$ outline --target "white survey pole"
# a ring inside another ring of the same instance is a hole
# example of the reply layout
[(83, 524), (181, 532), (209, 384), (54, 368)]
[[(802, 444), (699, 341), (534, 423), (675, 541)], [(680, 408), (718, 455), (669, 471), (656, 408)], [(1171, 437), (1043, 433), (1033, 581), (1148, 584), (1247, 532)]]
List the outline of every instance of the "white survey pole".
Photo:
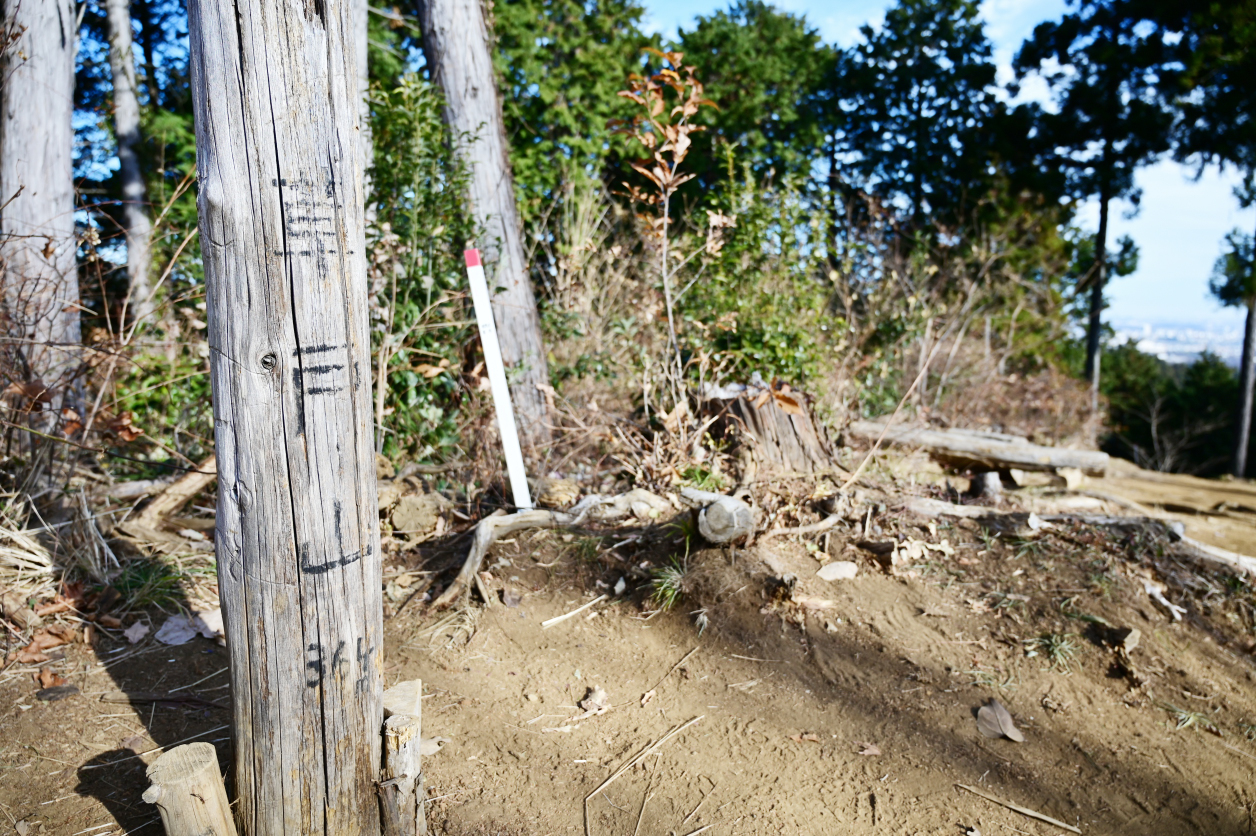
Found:
[(496, 414), (512, 492), (516, 507), (520, 509), (531, 509), (533, 505), (530, 495), (515, 419), (491, 305), (484, 269), (477, 248), (464, 251), (470, 288), (483, 349), (486, 367)]

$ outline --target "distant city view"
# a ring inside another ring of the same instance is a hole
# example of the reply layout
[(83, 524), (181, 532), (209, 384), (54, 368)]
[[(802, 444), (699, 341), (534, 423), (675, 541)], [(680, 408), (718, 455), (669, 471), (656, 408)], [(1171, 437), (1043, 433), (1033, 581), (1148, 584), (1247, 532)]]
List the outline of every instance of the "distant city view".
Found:
[(1122, 344), (1132, 339), (1142, 351), (1152, 354), (1167, 362), (1176, 363), (1192, 363), (1202, 352), (1209, 351), (1221, 357), (1229, 366), (1238, 367), (1244, 334), (1241, 325), (1232, 321), (1222, 322), (1151, 323), (1134, 319), (1116, 319), (1111, 323), (1116, 333), (1115, 344)]

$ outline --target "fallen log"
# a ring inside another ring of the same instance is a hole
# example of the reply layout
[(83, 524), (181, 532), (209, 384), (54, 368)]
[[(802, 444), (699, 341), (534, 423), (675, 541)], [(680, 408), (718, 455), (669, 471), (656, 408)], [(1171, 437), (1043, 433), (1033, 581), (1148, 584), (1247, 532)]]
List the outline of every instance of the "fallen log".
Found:
[(1053, 471), (1063, 468), (1075, 468), (1091, 476), (1103, 476), (1108, 466), (1109, 455), (1098, 451), (1077, 450), (1033, 444), (1021, 437), (999, 433), (968, 430), (944, 430), (907, 426), (892, 426), (887, 429), (884, 423), (869, 421), (854, 421), (846, 428), (848, 437), (874, 442), (884, 434), (884, 440), (901, 445), (925, 448), (935, 459), (952, 466), (982, 470), (1006, 470)]
[(161, 530), (169, 522), (168, 518), (217, 480), (216, 455), (212, 455), (198, 464), (197, 469), (190, 471), (167, 485), (134, 517), (120, 524), (118, 528), (125, 534), (142, 541), (153, 542), (182, 542), (182, 538)]

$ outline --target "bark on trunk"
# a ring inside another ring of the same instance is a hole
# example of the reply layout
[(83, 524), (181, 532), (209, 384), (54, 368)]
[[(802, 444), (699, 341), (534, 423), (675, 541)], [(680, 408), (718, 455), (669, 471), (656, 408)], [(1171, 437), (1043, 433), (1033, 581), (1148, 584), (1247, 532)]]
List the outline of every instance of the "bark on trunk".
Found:
[(146, 321), (154, 310), (150, 280), (152, 223), (149, 217), (146, 186), (136, 152), (141, 141), (139, 108), (129, 0), (106, 0), (109, 33), (116, 141), (120, 165), (119, 174), (123, 202), (122, 211), (127, 243), (127, 263), (129, 283), (129, 308), (132, 319), (138, 322)]
[(0, 205), (7, 203), (0, 212), (0, 283), (3, 287), (4, 329), (12, 342), (14, 367), (3, 372), (41, 383), (54, 390), (54, 407), (73, 383), (79, 364), (80, 324), (72, 169), (73, 132), (72, 121), (76, 41), (75, 8), (71, 0), (2, 0), (4, 33), (17, 35), (0, 56)]
[(382, 619), (379, 539), (370, 393), (371, 374), (362, 190), (358, 143), (359, 93), (352, 5), (348, 0), (310, 0), (302, 5), (272, 0), (238, 3), (192, 0), (188, 11), (199, 180), (198, 207), (206, 280), (219, 483), (217, 524), (218, 572), (231, 665), (235, 779), (243, 836), (380, 833), (376, 785), (380, 763)]
[(546, 401), (540, 386), (549, 386), (548, 371), (537, 308), (524, 260), (521, 231), (508, 157), (508, 147), (489, 46), (488, 30), (479, 0), (421, 0), (420, 15), (425, 55), (433, 79), (442, 89), (446, 98), (445, 114), (470, 173), (469, 196), (475, 222), (485, 230), (481, 248), (493, 293), (494, 317), (508, 374), (521, 440), (525, 447), (538, 448), (548, 440)]
[(1107, 239), (1110, 196), (1105, 186), (1100, 194), (1100, 216), (1099, 229), (1096, 237), (1095, 256), (1096, 261), (1090, 296), (1087, 335), (1087, 352), (1085, 372), (1092, 389), (1092, 409), (1098, 409), (1101, 357), (1101, 338), (1103, 299), (1107, 276)]
[(1256, 298), (1248, 301), (1245, 333), (1240, 366), (1240, 399), (1236, 427), (1236, 435), (1231, 467), (1231, 473), (1238, 478), (1244, 477), (1247, 465), (1247, 455), (1249, 447), (1253, 414), (1253, 398), (1256, 387)]

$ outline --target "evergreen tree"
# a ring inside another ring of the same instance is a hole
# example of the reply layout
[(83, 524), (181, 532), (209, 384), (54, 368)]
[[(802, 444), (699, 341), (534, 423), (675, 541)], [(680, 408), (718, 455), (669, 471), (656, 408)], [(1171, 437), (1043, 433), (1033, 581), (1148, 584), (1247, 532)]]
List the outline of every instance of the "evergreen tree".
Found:
[(823, 148), (822, 103), (826, 83), (838, 58), (835, 49), (824, 44), (818, 32), (803, 17), (784, 12), (760, 0), (738, 0), (727, 10), (698, 18), (693, 29), (680, 31), (676, 49), (684, 54), (684, 64), (695, 66), (707, 96), (717, 107), (703, 109), (694, 120), (709, 129), (696, 137), (685, 166), (709, 187), (728, 176), (723, 146), (733, 146), (736, 156), (750, 162), (756, 176), (796, 174), (806, 178)]
[[(628, 153), (624, 139), (612, 132), (612, 120), (629, 116), (632, 106), (617, 95), (629, 73), (640, 71), (644, 63), (642, 49), (652, 41), (639, 29), (644, 8), (634, 0), (506, 0), (493, 5), (493, 27), (497, 42), (494, 59), (501, 83), (504, 116), (511, 149), (511, 163), (522, 214), (526, 222), (542, 213), (564, 183), (583, 177), (600, 180), (606, 166), (636, 153)], [(608, 181), (617, 182), (619, 177), (606, 174)]]
[(1090, 293), (1085, 372), (1097, 399), (1100, 374), (1101, 320), (1108, 272), (1107, 243), (1111, 200), (1125, 198), (1137, 203), (1139, 192), (1134, 183), (1134, 171), (1168, 149), (1172, 116), (1157, 87), (1169, 56), (1164, 29), (1145, 19), (1130, 0), (1074, 0), (1078, 8), (1058, 21), (1040, 24), (1014, 60), (1019, 78), (1033, 71), (1042, 75), (1055, 95), (1056, 112), (1042, 115), (1043, 142), (1051, 149), (1043, 155), (1041, 166), (1060, 168), (1068, 191), (1076, 198), (1098, 197), (1101, 215), (1094, 251), (1099, 255), (1092, 273), (1078, 288)]
[(996, 71), (975, 0), (902, 0), (888, 11), (882, 28), (862, 27), (863, 41), (847, 53), (839, 79), (841, 114), (831, 114), (847, 167), (861, 175), (872, 192), (903, 205), (917, 229), (929, 218), (942, 222), (958, 219), (974, 199), (973, 190), (983, 190), (990, 172), (988, 127), (997, 107), (993, 87)]
[[(1200, 166), (1235, 167), (1244, 177), (1244, 186), (1235, 190), (1242, 207), (1250, 207), (1256, 200), (1256, 7), (1250, 2), (1177, 9), (1183, 35), (1179, 45), (1183, 68), (1177, 88), (1180, 116), (1176, 129), (1175, 157), (1183, 161), (1194, 161)], [(1243, 477), (1250, 443), (1254, 389), (1256, 385), (1256, 312), (1256, 280), (1252, 275), (1252, 238), (1235, 231), (1226, 238), (1231, 249), (1218, 261), (1214, 272), (1213, 293), (1227, 305), (1244, 305), (1248, 310), (1240, 376), (1240, 391), (1231, 472)]]

